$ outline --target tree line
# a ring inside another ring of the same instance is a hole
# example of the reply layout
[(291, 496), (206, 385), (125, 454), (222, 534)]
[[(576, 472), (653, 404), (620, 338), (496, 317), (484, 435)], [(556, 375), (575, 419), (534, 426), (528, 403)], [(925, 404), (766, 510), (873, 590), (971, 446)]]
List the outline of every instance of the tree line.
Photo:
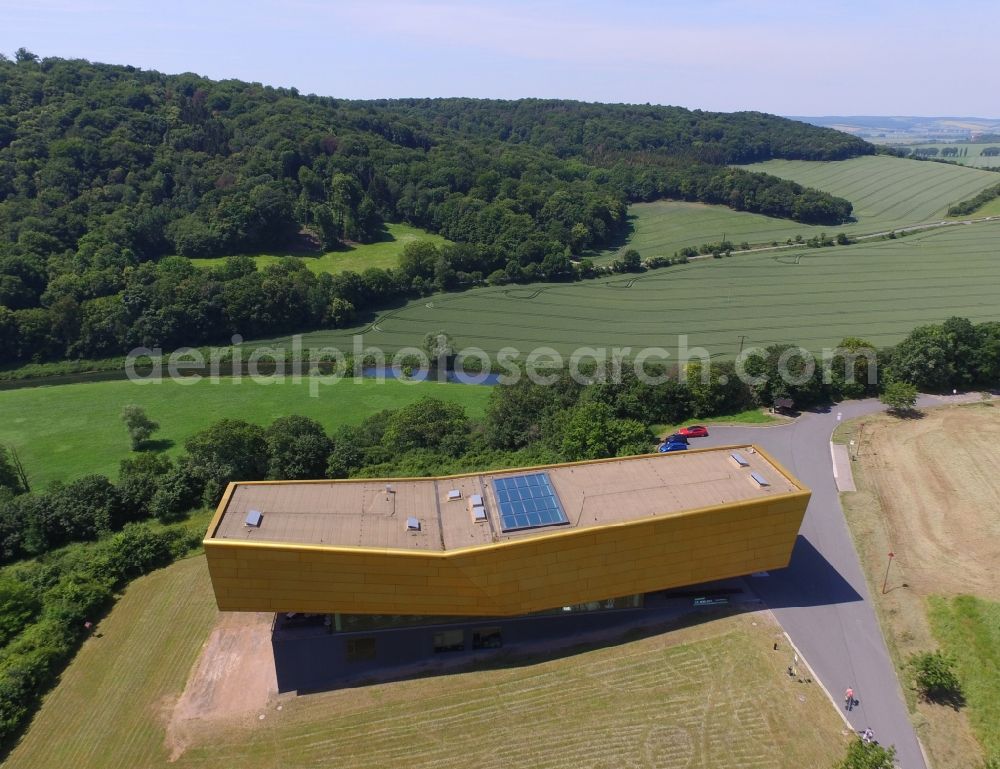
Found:
[[(552, 100), (449, 100), (347, 101), (232, 80), (223, 81), (34, 55), (21, 48), (12, 61), (0, 55), (0, 362), (123, 353), (135, 337), (158, 347), (183, 336), (183, 345), (207, 342), (225, 329), (249, 336), (341, 323), (351, 313), (393, 297), (500, 279), (531, 280), (570, 276), (570, 260), (610, 242), (624, 227), (627, 203), (664, 197), (698, 200), (810, 223), (839, 223), (851, 217), (851, 203), (790, 181), (726, 165), (776, 157), (834, 159), (873, 152), (872, 146), (849, 135), (759, 113), (714, 113), (671, 107), (587, 104)], [(406, 221), (457, 242), (431, 284), (426, 273), (416, 282), (377, 273), (342, 290), (289, 268), (254, 271), (244, 261), (207, 279), (196, 276), (171, 256), (213, 256), (295, 249), (319, 251), (379, 239), (384, 221)]]
[[(376, 308), (407, 298), (478, 285), (586, 279), (608, 273), (586, 259), (575, 262), (564, 254), (542, 254), (531, 241), (518, 245), (511, 259), (495, 249), (468, 244), (436, 245), (427, 240), (406, 243), (397, 268), (370, 268), (360, 273), (348, 271), (334, 275), (312, 273), (301, 260), (290, 258), (259, 268), (249, 256), (228, 257), (221, 266), (202, 270), (183, 257), (171, 256), (122, 270), (112, 269), (63, 276), (43, 290), (42, 306), (15, 310), (0, 305), (0, 360), (41, 362), (58, 358), (99, 358), (116, 356), (140, 346), (169, 350), (184, 346), (218, 343), (227, 344), (235, 333), (250, 338), (322, 328), (350, 326)], [(42, 278), (31, 263), (21, 260), (5, 263), (31, 283), (40, 285)], [(649, 266), (665, 266), (674, 260), (659, 260)], [(96, 292), (109, 289), (114, 292), (95, 296)]]
[[(176, 460), (152, 451), (140, 451), (121, 462), (117, 483), (95, 474), (30, 494), (9, 454), (0, 451), (0, 558), (5, 561), (43, 553), (71, 542), (97, 539), (128, 524), (152, 517), (170, 523), (198, 506), (216, 504), (230, 481), (440, 474), (495, 467), (602, 458), (646, 451), (654, 441), (652, 426), (733, 413), (791, 398), (796, 408), (874, 394), (889, 383), (902, 382), (932, 393), (991, 386), (1000, 382), (1000, 322), (973, 323), (962, 317), (916, 328), (895, 347), (878, 351), (878, 381), (869, 381), (870, 343), (848, 337), (828, 365), (790, 344), (773, 345), (746, 358), (742, 376), (734, 362), (714, 362), (706, 373), (698, 362), (689, 364), (683, 378), (664, 369), (648, 370), (664, 381), (645, 382), (627, 365), (619, 381), (609, 382), (598, 368), (590, 372), (586, 385), (564, 371), (552, 372), (554, 384), (541, 385), (524, 376), (515, 384), (494, 386), (483, 422), (471, 422), (461, 407), (431, 398), (370, 416), (359, 425), (342, 427), (330, 436), (317, 421), (299, 416), (281, 417), (266, 428), (238, 420), (223, 420), (187, 439), (184, 455)], [(157, 425), (127, 409), (125, 419), (137, 446)]]
[(975, 212), (983, 206), (1000, 196), (1000, 183), (982, 191), (971, 198), (955, 204), (948, 209), (948, 216), (954, 217), (959, 216), (966, 216)]

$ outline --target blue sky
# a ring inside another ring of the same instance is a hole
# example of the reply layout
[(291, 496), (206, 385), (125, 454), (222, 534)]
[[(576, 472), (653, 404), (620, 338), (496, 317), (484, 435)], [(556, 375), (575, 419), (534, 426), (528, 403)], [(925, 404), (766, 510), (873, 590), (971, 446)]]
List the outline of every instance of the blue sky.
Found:
[(194, 71), (215, 78), (233, 78), (296, 87), (301, 91), (351, 98), (419, 96), (554, 97), (599, 101), (671, 104), (717, 110), (755, 109), (786, 115), (870, 114), (1000, 116), (995, 0), (956, 0), (950, 4), (888, 0), (825, 2), (778, 0), (717, 0), (610, 2), (551, 0), (492, 2), (445, 0), (285, 0), (169, 0), (0, 0), (0, 50), (9, 55), (22, 45), (42, 56), (79, 57), (170, 72)]

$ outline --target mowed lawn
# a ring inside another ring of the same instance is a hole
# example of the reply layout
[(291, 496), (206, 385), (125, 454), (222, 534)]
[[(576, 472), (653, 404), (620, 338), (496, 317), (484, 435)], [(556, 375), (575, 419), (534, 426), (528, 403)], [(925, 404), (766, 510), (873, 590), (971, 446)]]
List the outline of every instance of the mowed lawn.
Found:
[(744, 346), (796, 343), (815, 351), (837, 344), (845, 336), (861, 336), (880, 346), (896, 343), (916, 326), (958, 315), (977, 321), (1000, 319), (996, 288), (1000, 283), (1000, 221), (942, 228), (897, 239), (791, 252), (737, 254), (728, 259), (710, 259), (635, 275), (620, 275), (574, 283), (489, 287), (423, 298), (382, 314), (371, 325), (342, 331), (322, 331), (303, 335), (306, 346), (332, 345), (350, 351), (353, 334), (363, 333), (364, 345), (390, 351), (421, 344), (426, 333), (444, 329), (459, 347), (476, 346), (492, 354), (507, 345), (521, 350), (521, 359), (535, 347), (550, 346), (565, 355), (580, 347), (632, 348), (633, 354), (644, 347), (665, 347), (674, 357), (685, 334), (688, 347), (704, 347), (712, 356), (734, 356)]
[[(680, 249), (727, 239), (737, 246), (744, 242), (758, 246), (784, 242), (800, 234), (805, 240), (823, 232), (832, 237), (841, 232), (851, 236), (888, 230), (918, 223), (942, 219), (950, 205), (973, 196), (981, 190), (999, 182), (995, 174), (974, 169), (881, 156), (869, 156), (844, 161), (824, 162), (775, 160), (743, 167), (782, 177), (844, 197), (853, 203), (856, 221), (838, 226), (809, 225), (752, 213), (735, 211), (727, 207), (680, 201), (662, 201), (635, 204), (629, 207), (632, 232), (625, 247), (635, 248), (643, 257), (670, 256)], [(600, 253), (595, 260), (600, 263), (612, 260), (622, 249), (614, 249)]]
[(261, 769), (342, 766), (353, 769), (485, 767), (502, 768), (732, 767), (736, 769), (770, 769), (829, 766), (844, 750), (843, 724), (817, 684), (799, 684), (785, 674), (788, 654), (772, 652), (772, 642), (781, 631), (765, 613), (708, 620), (692, 627), (551, 658), (512, 660), (512, 664), (271, 701), (263, 718), (206, 724), (205, 735), (170, 764), (165, 744), (166, 724), (215, 617), (204, 560), (199, 556), (134, 582), (99, 630), (103, 637), (88, 640), (8, 761), (9, 769), (168, 769), (235, 767)]
[[(439, 245), (449, 242), (445, 238), (410, 225), (401, 223), (387, 223), (382, 240), (369, 244), (359, 244), (318, 256), (287, 255), (302, 260), (313, 273), (337, 273), (347, 271), (361, 272), (372, 267), (387, 269), (398, 265), (399, 258), (406, 244), (420, 240), (427, 240)], [(205, 268), (220, 266), (227, 257), (195, 258), (190, 260), (197, 266)], [(252, 258), (259, 267), (274, 263), (285, 257), (285, 255), (257, 255)]]
[(297, 384), (291, 382), (266, 384), (222, 378), (217, 384), (205, 379), (193, 384), (179, 384), (165, 379), (162, 383), (141, 385), (126, 381), (116, 381), (27, 388), (0, 392), (0, 444), (15, 446), (35, 488), (40, 489), (53, 480), (67, 480), (93, 472), (116, 477), (119, 461), (130, 454), (129, 438), (119, 415), (124, 404), (140, 404), (161, 427), (153, 439), (171, 442), (168, 453), (179, 454), (187, 437), (223, 418), (237, 418), (264, 425), (283, 415), (299, 414), (314, 418), (330, 431), (341, 425), (355, 423), (380, 410), (399, 407), (428, 395), (461, 404), (473, 418), (483, 415), (491, 387), (469, 385), (345, 379), (334, 384), (317, 386), (318, 397), (312, 397), (308, 378)]

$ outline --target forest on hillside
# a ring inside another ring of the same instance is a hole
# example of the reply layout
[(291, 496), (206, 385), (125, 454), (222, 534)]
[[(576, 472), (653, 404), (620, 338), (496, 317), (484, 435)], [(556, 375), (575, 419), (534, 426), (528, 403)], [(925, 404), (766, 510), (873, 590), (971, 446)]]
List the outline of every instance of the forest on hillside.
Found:
[[(771, 158), (838, 159), (874, 152), (872, 145), (842, 133), (759, 113), (715, 113), (645, 105), (611, 105), (545, 100), (410, 99), (387, 101), (347, 101), (236, 81), (37, 56), (21, 48), (12, 59), (0, 55), (0, 362), (115, 355), (137, 345), (169, 347), (351, 323), (358, 312), (400, 297), (488, 282), (573, 279), (582, 275), (575, 257), (620, 235), (628, 203), (667, 197), (713, 203), (808, 223), (838, 224), (852, 216), (848, 201), (768, 175), (727, 166)], [(197, 270), (183, 257), (231, 255), (303, 248), (319, 250), (378, 239), (384, 221), (403, 221), (442, 234), (456, 245), (415, 251), (400, 269), (317, 277), (294, 261), (258, 270), (249, 259), (236, 258), (219, 270)]]

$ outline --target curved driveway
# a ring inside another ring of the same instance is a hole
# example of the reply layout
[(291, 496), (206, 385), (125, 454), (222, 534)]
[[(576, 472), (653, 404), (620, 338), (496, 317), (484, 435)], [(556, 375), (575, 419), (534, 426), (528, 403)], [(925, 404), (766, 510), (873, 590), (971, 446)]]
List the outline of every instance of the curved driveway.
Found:
[[(871, 602), (863, 572), (844, 518), (833, 474), (829, 442), (840, 412), (845, 420), (885, 409), (875, 398), (837, 404), (828, 412), (806, 412), (787, 426), (763, 427), (712, 426), (710, 438), (697, 441), (698, 446), (757, 442), (813, 490), (812, 495), (789, 568), (748, 580), (764, 602), (769, 605), (810, 666), (841, 707), (844, 689), (852, 686), (860, 703), (847, 717), (857, 731), (870, 726), (881, 744), (896, 746), (898, 764), (904, 769), (926, 769), (924, 758), (908, 715), (906, 705)], [(920, 396), (919, 407), (974, 400), (976, 395), (954, 396)]]

